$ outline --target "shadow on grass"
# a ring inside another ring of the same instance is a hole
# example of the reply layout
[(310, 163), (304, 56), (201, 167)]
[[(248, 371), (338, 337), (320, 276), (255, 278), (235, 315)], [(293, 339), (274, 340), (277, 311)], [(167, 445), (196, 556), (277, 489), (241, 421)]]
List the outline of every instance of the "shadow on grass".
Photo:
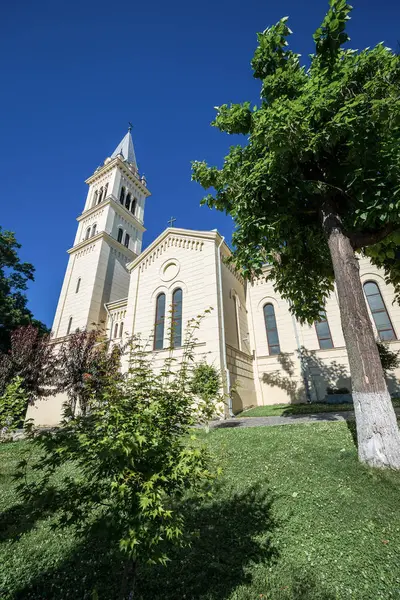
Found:
[[(174, 600), (182, 598), (199, 600), (203, 598), (221, 600), (228, 598), (237, 586), (251, 583), (250, 566), (259, 563), (273, 564), (278, 556), (273, 540), (273, 535), (276, 525), (271, 514), (272, 498), (269, 492), (261, 491), (255, 486), (243, 493), (228, 493), (225, 488), (215, 492), (215, 498), (200, 505), (196, 501), (185, 502), (184, 509), (188, 531), (195, 532), (191, 539), (191, 545), (180, 549), (174, 548), (169, 554), (171, 560), (167, 567), (143, 565), (139, 567), (136, 598)], [(44, 570), (26, 586), (12, 592), (11, 599), (16, 600), (52, 600), (86, 599), (112, 600), (119, 597), (123, 568), (124, 557), (118, 550), (118, 533), (109, 531), (101, 526), (88, 532), (84, 540), (77, 542), (73, 549), (56, 568)], [(49, 536), (49, 544), (53, 543)]]

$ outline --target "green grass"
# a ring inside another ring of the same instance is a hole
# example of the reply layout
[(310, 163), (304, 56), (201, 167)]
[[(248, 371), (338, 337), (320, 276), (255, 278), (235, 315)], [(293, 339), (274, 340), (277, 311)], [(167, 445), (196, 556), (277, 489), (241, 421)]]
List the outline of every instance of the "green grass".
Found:
[[(398, 558), (400, 543), (400, 474), (391, 472), (374, 472), (358, 464), (353, 438), (354, 434), (344, 422), (262, 428), (220, 428), (203, 437), (222, 465), (223, 473), (213, 497), (190, 509), (187, 516), (188, 525), (197, 532), (190, 547), (172, 552), (169, 567), (142, 567), (139, 572), (137, 600), (357, 600), (400, 599), (400, 570)], [(10, 479), (25, 444), (17, 443), (0, 445), (0, 508), (3, 512), (0, 522), (0, 600), (46, 600), (87, 599), (112, 600), (117, 597), (121, 575), (121, 560), (116, 549), (100, 537), (77, 541), (71, 528), (64, 533), (52, 530), (54, 515), (37, 513), (19, 503)]]
[[(312, 414), (324, 412), (353, 411), (353, 404), (337, 404), (313, 403), (311, 404), (277, 404), (253, 407), (236, 415), (239, 417), (257, 417), (280, 416), (284, 416), (302, 414)], [(400, 399), (398, 398), (392, 400), (394, 407), (400, 407)]]

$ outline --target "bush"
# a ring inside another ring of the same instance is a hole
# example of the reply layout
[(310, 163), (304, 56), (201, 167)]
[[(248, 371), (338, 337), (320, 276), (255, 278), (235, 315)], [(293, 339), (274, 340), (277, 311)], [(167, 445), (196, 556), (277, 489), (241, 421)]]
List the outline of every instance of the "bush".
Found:
[(220, 411), (223, 400), (222, 389), (222, 380), (219, 370), (213, 366), (203, 362), (194, 367), (190, 384), (192, 393), (197, 396), (201, 414), (206, 425), (208, 430), (208, 421), (217, 415)]
[(0, 440), (4, 441), (9, 439), (11, 433), (21, 426), (23, 422), (27, 404), (27, 394), (23, 387), (23, 379), (17, 375), (6, 387), (2, 396), (0, 396)]
[[(208, 453), (190, 433), (191, 427), (204, 418), (202, 405), (196, 404), (190, 381), (191, 365), (195, 340), (194, 333), (200, 323), (200, 318), (191, 323), (185, 340), (183, 358), (177, 369), (172, 356), (167, 359), (161, 372), (157, 374), (153, 370), (149, 353), (145, 352), (139, 338), (129, 343), (129, 373), (122, 379), (117, 370), (107, 372), (102, 385), (92, 387), (90, 396), (85, 396), (86, 410), (77, 414), (71, 413), (60, 429), (52, 432), (36, 432), (29, 426), (29, 435), (32, 441), (34, 482), (27, 480), (29, 460), (22, 461), (16, 478), (20, 480), (19, 491), (24, 501), (42, 505), (44, 495), (55, 499), (60, 515), (59, 525), (73, 524), (82, 536), (94, 527), (101, 527), (112, 536), (118, 535), (120, 548), (126, 558), (126, 569), (120, 597), (133, 593), (136, 566), (139, 561), (165, 564), (168, 558), (168, 546), (174, 544), (181, 545), (185, 542), (183, 513), (180, 509), (180, 499), (189, 492), (199, 499), (215, 475), (208, 466)], [(77, 475), (73, 477), (65, 475), (64, 465), (72, 461), (78, 467)], [(55, 493), (52, 482), (55, 472), (62, 478), (62, 490)]]

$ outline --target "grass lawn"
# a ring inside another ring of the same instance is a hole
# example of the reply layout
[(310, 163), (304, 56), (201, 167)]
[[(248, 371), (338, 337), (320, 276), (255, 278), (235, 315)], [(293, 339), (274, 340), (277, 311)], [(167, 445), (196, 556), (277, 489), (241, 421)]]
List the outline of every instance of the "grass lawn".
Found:
[[(197, 531), (190, 548), (173, 551), (169, 567), (142, 567), (139, 572), (137, 598), (143, 600), (356, 600), (400, 599), (400, 569), (398, 555), (400, 544), (400, 474), (391, 472), (372, 472), (358, 464), (352, 433), (344, 422), (262, 428), (218, 429), (204, 437), (222, 464), (223, 473), (213, 497), (188, 513), (188, 524)], [(121, 573), (121, 560), (114, 546), (109, 546), (100, 536), (78, 541), (70, 529), (63, 533), (52, 530), (53, 514), (38, 514), (19, 504), (11, 480), (12, 474), (25, 442), (0, 445), (0, 564), (0, 600), (90, 599), (111, 600), (117, 597)]]
[[(256, 417), (277, 416), (281, 416), (297, 414), (311, 414), (324, 412), (353, 411), (353, 404), (337, 404), (313, 403), (311, 404), (277, 404), (254, 407), (240, 413), (235, 416), (242, 417)], [(392, 400), (394, 407), (400, 407), (400, 398), (396, 398)]]

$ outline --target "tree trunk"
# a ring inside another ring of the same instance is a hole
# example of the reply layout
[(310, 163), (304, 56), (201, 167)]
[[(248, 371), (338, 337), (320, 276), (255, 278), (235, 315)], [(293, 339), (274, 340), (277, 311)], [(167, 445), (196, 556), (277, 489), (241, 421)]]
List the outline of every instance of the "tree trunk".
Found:
[(349, 238), (344, 234), (340, 218), (329, 205), (324, 205), (322, 212), (323, 226), (327, 237), (335, 275), (343, 333), (346, 343), (352, 383), (352, 390), (357, 430), (358, 452), (360, 461), (374, 467), (400, 469), (400, 435), (390, 395), (388, 391), (371, 322), (369, 317), (359, 273), (359, 265)]
[(125, 564), (124, 570), (121, 582), (119, 597), (120, 600), (133, 600), (135, 592), (136, 572), (137, 563), (134, 559), (128, 558)]

